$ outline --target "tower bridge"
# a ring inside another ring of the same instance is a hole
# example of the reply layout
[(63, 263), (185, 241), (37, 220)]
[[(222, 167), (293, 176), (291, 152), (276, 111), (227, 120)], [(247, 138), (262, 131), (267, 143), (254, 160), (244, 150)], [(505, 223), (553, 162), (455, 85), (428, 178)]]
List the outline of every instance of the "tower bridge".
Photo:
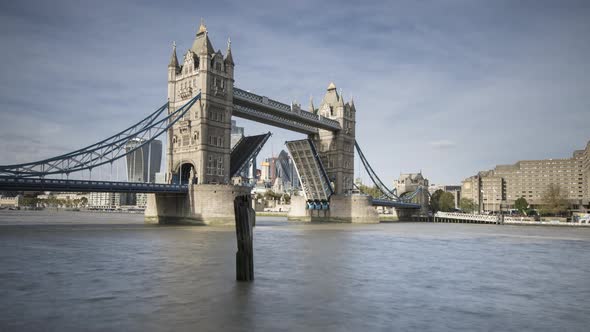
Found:
[[(318, 108), (311, 101), (308, 111), (297, 104), (288, 105), (234, 86), (234, 64), (230, 41), (224, 54), (214, 50), (205, 25), (201, 23), (191, 47), (183, 54), (182, 63), (178, 58), (175, 44), (168, 65), (168, 102), (146, 118), (125, 130), (91, 146), (41, 161), (16, 165), (0, 166), (0, 190), (28, 190), (53, 188), (65, 191), (104, 191), (149, 192), (146, 222), (170, 223), (233, 223), (233, 197), (249, 193), (251, 188), (231, 185), (231, 178), (260, 151), (270, 134), (247, 137), (232, 150), (230, 146), (231, 116), (243, 118), (308, 135), (305, 139), (286, 143), (291, 154), (304, 191), (304, 197), (293, 197), (290, 217), (294, 219), (319, 220), (335, 220), (349, 222), (378, 222), (377, 215), (373, 206), (378, 205), (395, 207), (401, 215), (416, 214), (422, 206), (412, 198), (423, 194), (421, 187), (405, 198), (398, 197), (395, 191), (387, 188), (374, 172), (361, 150), (355, 136), (357, 110), (353, 100), (347, 101), (338, 93), (335, 85), (330, 83)], [(115, 182), (69, 180), (79, 171), (92, 169), (121, 158), (163, 134), (167, 135), (166, 160), (167, 167), (166, 184), (119, 184)], [(355, 147), (372, 180), (383, 193), (382, 197), (354, 194), (354, 161)], [(44, 177), (63, 173), (68, 178), (59, 182)], [(135, 149), (124, 149), (131, 139), (144, 144), (135, 144)]]

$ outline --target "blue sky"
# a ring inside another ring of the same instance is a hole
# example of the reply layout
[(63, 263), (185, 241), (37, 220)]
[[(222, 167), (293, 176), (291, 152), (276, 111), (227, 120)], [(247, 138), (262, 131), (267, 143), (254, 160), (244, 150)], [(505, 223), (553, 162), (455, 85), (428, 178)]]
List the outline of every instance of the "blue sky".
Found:
[[(357, 112), (357, 139), (377, 172), (388, 184), (402, 172), (422, 171), (433, 183), (457, 183), (478, 171), (523, 159), (562, 158), (585, 146), (590, 137), (590, 1), (365, 1), (361, 2), (309, 1), (181, 1), (171, 2), (127, 1), (7, 1), (0, 2), (0, 135), (0, 164), (23, 162), (53, 156), (92, 143), (127, 126), (160, 106), (166, 100), (166, 73), (172, 41), (176, 41), (180, 55), (190, 47), (201, 18), (205, 19), (214, 47), (225, 52), (226, 39), (231, 36), (237, 86), (288, 103), (296, 99), (306, 108), (312, 95), (317, 105), (331, 80), (342, 90), (346, 99), (354, 96)], [(274, 136), (260, 155), (279, 154), (285, 140), (300, 138), (299, 134), (238, 119), (250, 135), (272, 130)]]

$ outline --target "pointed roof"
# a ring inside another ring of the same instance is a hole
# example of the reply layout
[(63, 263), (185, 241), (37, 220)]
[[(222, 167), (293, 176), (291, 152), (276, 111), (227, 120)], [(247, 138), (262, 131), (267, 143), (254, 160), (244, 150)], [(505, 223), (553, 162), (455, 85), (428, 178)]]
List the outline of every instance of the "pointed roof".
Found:
[(310, 96), (310, 101), (309, 112), (314, 113), (315, 113), (315, 108), (313, 102), (313, 96)]
[(197, 33), (195, 39), (191, 48), (192, 51), (198, 54), (205, 52), (208, 54), (213, 54), (214, 50), (211, 42), (208, 37), (208, 32), (203, 20), (202, 19)]
[(328, 87), (325, 95), (320, 105), (320, 109), (326, 104), (330, 105), (331, 106), (342, 106), (344, 105), (341, 97), (338, 93), (335, 85), (332, 81)]
[(173, 42), (173, 49), (168, 67), (172, 67), (177, 68), (179, 67), (178, 61), (176, 53), (176, 44), (177, 43)]
[(202, 53), (213, 54), (214, 50), (212, 45), (207, 35), (207, 34), (206, 30), (203, 34), (197, 34), (197, 35), (191, 48), (192, 51), (198, 54)]
[(234, 65), (234, 63), (232, 54), (231, 49), (231, 40), (232, 39), (228, 38), (227, 51), (226, 56), (224, 62), (227, 64)]

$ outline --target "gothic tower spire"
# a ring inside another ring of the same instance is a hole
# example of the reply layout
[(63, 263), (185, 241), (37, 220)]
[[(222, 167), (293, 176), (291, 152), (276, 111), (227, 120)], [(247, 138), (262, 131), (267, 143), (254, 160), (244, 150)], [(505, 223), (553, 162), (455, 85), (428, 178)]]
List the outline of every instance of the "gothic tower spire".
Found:
[(233, 58), (231, 50), (231, 39), (228, 37), (227, 49), (226, 56), (224, 61), (225, 63), (233, 66), (234, 64)]
[(211, 43), (208, 36), (208, 32), (205, 24), (203, 19), (201, 19), (201, 22), (191, 49), (194, 53), (199, 54), (205, 54), (211, 55), (215, 52)]
[(170, 60), (168, 67), (178, 68), (179, 66), (176, 51), (176, 44), (177, 43), (173, 42), (173, 48)]

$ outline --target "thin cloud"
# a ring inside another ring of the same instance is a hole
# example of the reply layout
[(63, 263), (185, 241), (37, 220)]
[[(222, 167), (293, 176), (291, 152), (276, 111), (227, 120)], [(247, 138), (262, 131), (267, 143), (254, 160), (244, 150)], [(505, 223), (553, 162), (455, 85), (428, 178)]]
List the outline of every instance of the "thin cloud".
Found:
[(446, 140), (442, 139), (444, 140), (438, 140), (430, 142), (429, 141), (429, 145), (435, 149), (447, 149), (454, 148), (456, 145), (456, 143), (450, 140)]

